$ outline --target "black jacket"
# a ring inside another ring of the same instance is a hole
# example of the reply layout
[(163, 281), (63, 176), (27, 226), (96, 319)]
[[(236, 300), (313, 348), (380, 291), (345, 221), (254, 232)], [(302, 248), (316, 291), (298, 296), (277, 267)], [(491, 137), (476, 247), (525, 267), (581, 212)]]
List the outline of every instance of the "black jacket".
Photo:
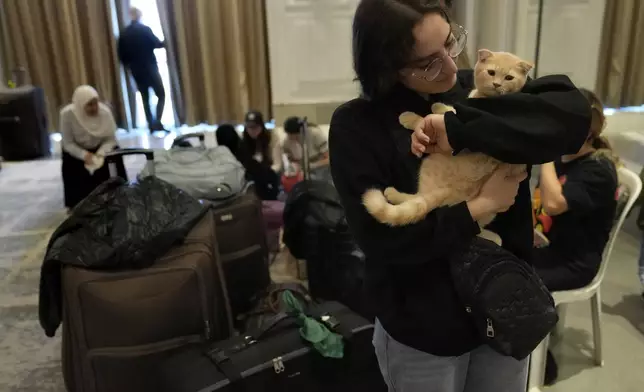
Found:
[[(467, 244), (480, 231), (464, 203), (448, 208), (438, 208), (417, 224), (394, 228), (379, 223), (369, 215), (361, 203), (361, 196), (368, 188), (394, 186), (402, 192), (415, 193), (417, 189), (417, 176), (421, 161), (410, 153), (410, 132), (398, 124), (398, 116), (405, 111), (413, 111), (421, 115), (428, 115), (433, 102), (454, 103), (457, 112), (444, 115), (450, 145), (457, 151), (466, 148), (472, 151), (486, 153), (505, 162), (535, 164), (551, 161), (564, 154), (577, 152), (587, 136), (591, 117), (589, 104), (566, 76), (549, 76), (528, 82), (522, 92), (493, 98), (466, 99), (473, 86), (472, 70), (459, 71), (457, 84), (449, 93), (433, 95), (426, 99), (402, 86), (398, 86), (385, 98), (378, 101), (355, 99), (339, 107), (333, 115), (330, 132), (330, 156), (333, 179), (346, 211), (347, 220), (358, 243), (367, 256), (367, 286), (373, 302), (377, 307), (377, 317), (393, 338), (404, 344), (432, 354), (444, 356), (460, 355), (477, 347), (480, 343), (467, 314), (458, 299), (450, 277), (448, 257)], [(507, 213), (500, 214), (490, 228), (502, 237), (504, 247), (519, 257), (529, 261), (533, 238), (529, 178), (521, 184), (514, 206)]]
[(58, 228), (51, 237), (41, 269), (39, 301), (39, 313), (40, 323), (47, 336), (53, 337), (61, 321), (62, 310), (61, 287), (61, 270), (65, 265), (102, 270), (118, 270), (142, 268), (150, 266), (178, 242), (183, 240), (196, 223), (201, 219), (208, 209), (196, 199), (168, 183), (153, 177), (148, 177), (137, 183), (126, 185), (125, 180), (118, 178), (112, 179), (102, 184), (76, 207), (68, 218)]
[(135, 78), (145, 77), (149, 73), (154, 71), (158, 72), (157, 61), (154, 52), (155, 49), (163, 48), (164, 44), (157, 38), (149, 27), (138, 22), (133, 22), (121, 32), (118, 41), (118, 55), (121, 62), (132, 71)]

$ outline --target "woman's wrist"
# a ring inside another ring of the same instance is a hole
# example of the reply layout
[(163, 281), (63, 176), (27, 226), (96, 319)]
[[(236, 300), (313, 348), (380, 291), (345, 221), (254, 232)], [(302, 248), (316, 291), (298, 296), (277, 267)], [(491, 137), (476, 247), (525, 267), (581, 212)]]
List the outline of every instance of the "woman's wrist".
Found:
[(477, 221), (483, 217), (492, 213), (496, 213), (494, 203), (490, 200), (486, 198), (480, 197), (476, 197), (466, 203), (469, 211), (474, 221)]

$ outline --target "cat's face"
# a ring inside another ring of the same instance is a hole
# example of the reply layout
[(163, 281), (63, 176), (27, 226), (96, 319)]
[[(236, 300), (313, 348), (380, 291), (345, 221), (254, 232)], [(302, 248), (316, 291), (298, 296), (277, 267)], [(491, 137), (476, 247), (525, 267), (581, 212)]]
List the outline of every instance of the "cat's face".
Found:
[(504, 52), (494, 52), (484, 49), (478, 51), (478, 61), (474, 69), (475, 87), (483, 96), (496, 96), (520, 91), (526, 82), (529, 71), (534, 67), (531, 63), (521, 59), (513, 54)]

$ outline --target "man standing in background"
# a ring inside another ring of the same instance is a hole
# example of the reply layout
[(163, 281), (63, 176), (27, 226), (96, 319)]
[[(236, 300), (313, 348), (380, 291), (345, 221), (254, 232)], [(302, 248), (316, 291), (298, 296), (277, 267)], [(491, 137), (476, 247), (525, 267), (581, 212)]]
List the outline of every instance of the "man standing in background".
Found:
[[(131, 24), (122, 31), (118, 41), (118, 54), (121, 62), (131, 73), (141, 94), (145, 114), (150, 132), (161, 130), (165, 131), (161, 121), (165, 103), (165, 92), (154, 51), (156, 49), (164, 47), (164, 43), (157, 38), (149, 27), (140, 22), (142, 15), (140, 10), (134, 7), (130, 9)], [(151, 108), (149, 90), (153, 89), (158, 100), (156, 110), (156, 116), (153, 117)]]

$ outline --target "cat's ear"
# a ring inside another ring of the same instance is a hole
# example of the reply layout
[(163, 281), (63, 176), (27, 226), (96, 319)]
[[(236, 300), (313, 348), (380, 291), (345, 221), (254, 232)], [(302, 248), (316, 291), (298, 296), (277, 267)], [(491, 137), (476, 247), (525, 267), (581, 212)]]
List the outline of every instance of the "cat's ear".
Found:
[(492, 51), (485, 49), (480, 49), (478, 52), (478, 61), (484, 62), (489, 58), (493, 57), (493, 55), (494, 55)]
[(527, 75), (532, 69), (534, 66), (534, 64), (530, 62), (521, 60), (517, 65), (517, 66), (523, 73)]

